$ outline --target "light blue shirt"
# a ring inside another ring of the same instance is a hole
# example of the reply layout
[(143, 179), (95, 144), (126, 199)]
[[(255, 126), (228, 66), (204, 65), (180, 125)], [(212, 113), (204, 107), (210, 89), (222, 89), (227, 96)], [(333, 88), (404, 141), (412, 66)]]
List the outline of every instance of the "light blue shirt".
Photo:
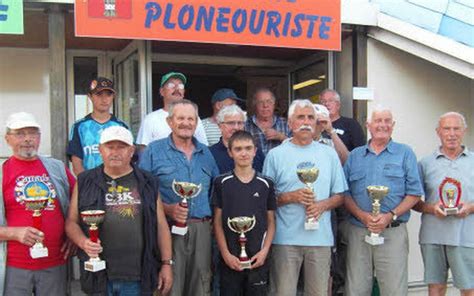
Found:
[[(349, 187), (348, 195), (350, 195), (360, 209), (366, 212), (372, 212), (372, 201), (367, 192), (367, 186), (372, 185), (381, 185), (389, 187), (389, 193), (381, 200), (381, 213), (386, 213), (398, 206), (407, 195), (422, 196), (423, 192), (418, 172), (416, 156), (410, 147), (390, 140), (384, 150), (377, 155), (368, 145), (361, 146), (353, 150), (350, 154), (345, 164), (344, 169)], [(348, 220), (353, 224), (362, 227), (366, 227), (356, 218), (352, 214)], [(397, 219), (402, 222), (408, 222), (410, 215), (409, 211), (401, 216)]]
[[(263, 174), (273, 179), (275, 183), (275, 188), (277, 195), (282, 193), (294, 191), (305, 187), (296, 174), (299, 163), (308, 162), (314, 163), (319, 170), (319, 177), (313, 185), (313, 189), (317, 200), (321, 200), (326, 199), (335, 194), (344, 192), (347, 188), (342, 168), (338, 157), (334, 149), (325, 145), (315, 142), (305, 146), (300, 146), (293, 144), (290, 140), (269, 151), (264, 163)], [(291, 203), (278, 207), (276, 213), (276, 231), (273, 243), (281, 245), (314, 246), (330, 246), (334, 245), (331, 224), (331, 211), (324, 212), (319, 219), (319, 230), (304, 230), (304, 223), (306, 219), (305, 208), (302, 204), (295, 203)]]
[(201, 192), (195, 197), (188, 201), (189, 218), (202, 218), (212, 216), (210, 205), (210, 190), (213, 178), (219, 174), (218, 168), (212, 155), (206, 146), (193, 138), (193, 142), (195, 146), (191, 159), (189, 161), (183, 152), (177, 149), (170, 135), (163, 139), (151, 142), (144, 151), (140, 158), (139, 167), (150, 172), (158, 177), (159, 181), (160, 194), (164, 203), (169, 204), (179, 203), (182, 199), (172, 191), (172, 180), (189, 182), (202, 185)]
[[(474, 154), (466, 148), (454, 161), (448, 158), (438, 150), (432, 154), (422, 159), (419, 164), (420, 173), (425, 193), (425, 202), (432, 204), (437, 204), (440, 202), (439, 191), (439, 187), (445, 178), (448, 177), (455, 179), (460, 182), (461, 188), (461, 194), (460, 203), (474, 203)], [(474, 248), (474, 213), (464, 218), (458, 218), (454, 216), (449, 216), (441, 220), (432, 214), (423, 214), (419, 238), (420, 244), (436, 244), (467, 247)]]

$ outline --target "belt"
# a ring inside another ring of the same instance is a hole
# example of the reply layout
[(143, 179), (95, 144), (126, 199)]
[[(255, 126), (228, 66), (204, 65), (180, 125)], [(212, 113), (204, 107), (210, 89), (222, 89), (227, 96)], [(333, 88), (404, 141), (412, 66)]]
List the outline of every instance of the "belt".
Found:
[(210, 221), (212, 218), (209, 216), (205, 216), (207, 217), (199, 218), (189, 218), (187, 221), (187, 223), (196, 223)]
[(404, 222), (399, 221), (395, 221), (393, 222), (386, 226), (388, 227), (385, 228), (395, 228), (399, 226), (403, 223), (406, 223)]

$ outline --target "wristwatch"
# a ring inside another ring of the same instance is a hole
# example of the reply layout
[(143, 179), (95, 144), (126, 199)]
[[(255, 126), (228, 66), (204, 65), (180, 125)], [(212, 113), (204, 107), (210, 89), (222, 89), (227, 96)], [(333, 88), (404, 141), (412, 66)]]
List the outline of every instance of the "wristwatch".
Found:
[(161, 260), (162, 265), (168, 265), (173, 266), (175, 262), (171, 259), (167, 259), (169, 260)]
[(392, 221), (396, 221), (398, 218), (398, 217), (394, 211), (392, 210), (390, 210), (390, 213), (393, 215), (392, 220)]

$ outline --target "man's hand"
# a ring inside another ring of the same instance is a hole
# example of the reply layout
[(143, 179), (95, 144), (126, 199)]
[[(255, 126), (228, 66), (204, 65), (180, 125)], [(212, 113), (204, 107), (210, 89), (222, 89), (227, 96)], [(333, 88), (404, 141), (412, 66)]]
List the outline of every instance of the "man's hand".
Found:
[(429, 213), (433, 214), (434, 215), (438, 218), (443, 219), (447, 216), (441, 203), (436, 203), (438, 204), (426, 204), (426, 205), (428, 208)]
[(224, 261), (228, 267), (236, 271), (241, 271), (242, 269), (241, 267), (239, 258), (238, 258), (230, 253), (230, 252), (225, 253), (227, 254), (222, 254)]
[(185, 208), (179, 205), (179, 203), (175, 203), (177, 204), (172, 205), (170, 215), (173, 220), (180, 223), (186, 223), (187, 218), (188, 216), (188, 212), (189, 212), (188, 208)]
[(309, 189), (305, 187), (305, 188), (300, 189), (295, 191), (296, 197), (296, 201), (294, 202), (300, 203), (306, 207), (310, 206), (313, 202), (314, 204), (314, 193)]
[(321, 115), (319, 115), (317, 121), (317, 125), (318, 123), (321, 127), (323, 131), (325, 131), (330, 134), (332, 131), (333, 130), (332, 123), (329, 117), (325, 117)]
[(285, 137), (284, 134), (281, 133), (272, 128), (268, 128), (270, 129), (266, 129), (264, 133), (267, 140), (276, 140), (283, 141)]
[(19, 242), (28, 246), (32, 246), (37, 242), (42, 242), (44, 238), (44, 233), (37, 229), (33, 227), (14, 227), (14, 240), (18, 241)]
[(261, 266), (265, 263), (266, 258), (268, 254), (268, 250), (262, 249), (259, 252), (254, 255), (251, 259), (252, 264), (251, 267), (252, 269), (257, 268)]
[(369, 221), (368, 226), (368, 230), (373, 233), (381, 233), (392, 221), (392, 214), (390, 213), (379, 213), (379, 214), (375, 216), (370, 216), (373, 218)]
[(77, 247), (72, 241), (67, 238), (66, 239), (61, 248), (60, 251), (63, 255), (63, 257), (65, 260), (69, 258), (70, 256), (74, 256), (75, 255), (77, 251)]
[(469, 214), (473, 213), (474, 209), (474, 204), (469, 204), (461, 203), (459, 206), (459, 211), (457, 215), (456, 213), (456, 217), (460, 218), (464, 218), (468, 216)]
[(321, 205), (323, 203), (313, 200), (313, 202), (309, 205), (306, 208), (306, 215), (309, 219), (311, 217), (316, 219), (317, 220), (327, 209)]
[(173, 281), (173, 275), (171, 265), (163, 264), (158, 275), (158, 289), (161, 293), (161, 295), (166, 295), (171, 289)]
[(92, 242), (89, 238), (85, 238), (80, 246), (80, 247), (89, 257), (93, 258), (97, 258), (99, 255), (103, 250), (103, 249), (100, 243), (100, 239), (97, 243)]

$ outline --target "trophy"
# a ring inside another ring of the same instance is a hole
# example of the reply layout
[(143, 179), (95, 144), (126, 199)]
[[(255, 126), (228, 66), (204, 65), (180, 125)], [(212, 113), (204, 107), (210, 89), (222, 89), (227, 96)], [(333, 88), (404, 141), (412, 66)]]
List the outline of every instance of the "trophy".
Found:
[[(98, 242), (99, 234), (98, 224), (102, 223), (105, 217), (105, 211), (101, 210), (87, 210), (80, 213), (83, 221), (89, 226), (89, 237), (92, 242), (96, 243)], [(86, 271), (95, 272), (102, 270), (106, 268), (106, 264), (104, 260), (101, 260), (98, 255), (97, 257), (91, 258), (83, 264)]]
[[(184, 208), (188, 208), (188, 202), (187, 200), (192, 198), (196, 196), (200, 193), (201, 189), (201, 184), (197, 184), (186, 182), (178, 182), (173, 179), (172, 188), (175, 194), (182, 198), (182, 199), (179, 205)], [(172, 234), (182, 235), (186, 235), (188, 228), (186, 223), (175, 222), (171, 230)]]
[[(305, 163), (300, 163), (297, 167), (297, 175), (300, 181), (304, 183), (307, 189), (311, 190), (313, 193), (313, 183), (317, 180), (319, 173), (319, 169), (315, 167), (313, 163), (307, 162), (303, 162)], [(307, 217), (305, 221), (305, 230), (317, 230), (319, 227), (319, 223), (317, 218), (311, 217)], [(316, 195), (315, 198), (316, 201)]]
[(243, 216), (239, 216), (241, 217), (228, 218), (227, 223), (228, 227), (234, 232), (240, 234), (239, 238), (239, 242), (241, 249), (239, 257), (241, 269), (251, 269), (251, 262), (245, 250), (245, 246), (248, 239), (245, 237), (245, 233), (253, 229), (256, 223), (255, 216), (249, 217)]
[[(32, 198), (24, 198), (25, 205), (27, 209), (33, 211), (33, 216), (32, 214), (33, 222), (33, 227), (41, 231), (42, 225), (42, 217), (41, 212), (46, 206), (48, 201), (48, 197), (36, 197)], [(34, 259), (39, 258), (48, 257), (48, 250), (41, 242), (37, 241), (30, 249), (30, 256)]]
[[(372, 185), (367, 187), (367, 191), (369, 195), (372, 200), (372, 216), (375, 216), (379, 214), (381, 205), (380, 202), (388, 193), (390, 189), (386, 186)], [(375, 233), (371, 233), (365, 236), (365, 240), (368, 244), (373, 245), (380, 245), (384, 243), (384, 238)]]
[(439, 188), (439, 195), (441, 203), (441, 207), (444, 211), (446, 215), (454, 215), (458, 214), (459, 210), (459, 206), (462, 192), (461, 188), (461, 184), (458, 180), (448, 177), (444, 179)]

